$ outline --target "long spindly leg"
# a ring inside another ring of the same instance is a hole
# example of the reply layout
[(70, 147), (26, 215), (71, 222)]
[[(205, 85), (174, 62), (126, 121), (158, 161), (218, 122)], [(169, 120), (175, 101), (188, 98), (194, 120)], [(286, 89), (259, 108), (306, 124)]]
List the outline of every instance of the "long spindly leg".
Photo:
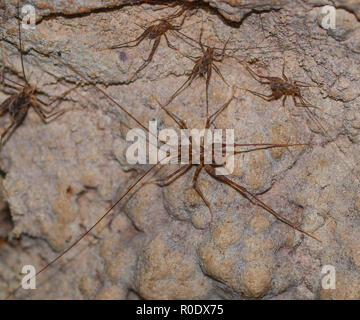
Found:
[[(25, 83), (28, 85), (29, 85), (25, 72), (24, 64), (23, 53), (23, 47), (22, 42), (21, 29), (20, 18), (18, 21), (18, 28), (19, 46), (20, 58), (22, 70), (23, 75)], [(19, 0), (17, 4), (18, 6), (17, 11), (18, 9), (18, 14), (20, 17), (20, 0)]]
[(24, 86), (24, 85), (21, 84), (16, 82), (16, 81), (10, 79), (4, 76), (4, 80), (5, 80), (20, 87), (21, 88), (17, 88), (8, 84), (6, 84), (6, 87), (10, 87), (18, 91), (21, 90), (23, 90)]
[(172, 45), (168, 38), (166, 34), (164, 34), (165, 39), (168, 47), (171, 49), (174, 49), (172, 50), (178, 51), (175, 46)]
[[(289, 111), (285, 106), (285, 103), (288, 96), (286, 95), (285, 94), (282, 100), (282, 105), (284, 109), (285, 113), (289, 114), (288, 115), (288, 119), (289, 118), (294, 128), (296, 128), (296, 126)], [(289, 151), (291, 150), (288, 150), (290, 154), (293, 154)]]
[[(295, 107), (304, 108), (308, 116), (318, 127), (325, 135), (330, 141), (332, 139), (331, 138), (321, 121), (318, 117), (312, 110), (313, 109), (318, 109), (320, 108), (309, 103), (300, 95), (293, 94), (292, 96)], [(296, 98), (300, 99), (299, 100), (298, 102)]]
[(161, 179), (157, 179), (152, 181), (150, 181), (150, 183), (154, 183), (162, 187), (165, 186), (167, 186), (187, 172), (188, 170), (192, 165), (193, 164), (187, 164), (182, 166), (172, 173), (165, 177)]
[[(294, 146), (292, 147), (299, 146), (305, 146), (309, 144), (305, 143), (297, 143), (293, 144), (277, 143), (254, 143), (240, 144), (236, 143), (235, 142), (234, 147), (255, 147), (272, 148), (287, 147)], [(222, 144), (223, 147), (227, 146), (227, 144)]]
[[(296, 107), (311, 108), (318, 109), (320, 108), (307, 102), (305, 100), (302, 96), (297, 96), (294, 94), (292, 96), (293, 98), (294, 104)], [(296, 99), (296, 97), (298, 97), (300, 101), (299, 103)]]
[(328, 133), (321, 121), (318, 117), (310, 108), (311, 107), (316, 108), (315, 106), (309, 105), (306, 104), (306, 100), (305, 102), (302, 97), (298, 98), (300, 99), (300, 103), (297, 101), (295, 95), (293, 95), (293, 100), (296, 107), (301, 107), (305, 109), (305, 111), (310, 119), (313, 121), (328, 139), (331, 140), (331, 136)]
[[(191, 37), (180, 31), (180, 26), (173, 26), (173, 28), (168, 31), (172, 32), (173, 31), (176, 37), (177, 37), (181, 38), (184, 42), (192, 47), (197, 49), (200, 47), (201, 51), (202, 49), (202, 54), (205, 55), (206, 49), (207, 46), (203, 44), (201, 40), (202, 36), (202, 30), (203, 28), (201, 26), (201, 30), (200, 35), (198, 40), (195, 39)], [(193, 25), (198, 23), (199, 22), (195, 22), (186, 26), (187, 28)], [(192, 44), (193, 43), (195, 43), (200, 46), (198, 48), (197, 46)], [(203, 21), (202, 24), (203, 26)]]
[(8, 140), (11, 135), (12, 134), (19, 123), (17, 123), (14, 119), (12, 122), (5, 130), (1, 135), (0, 140), (0, 151), (5, 144)]
[(295, 82), (294, 80), (294, 85), (301, 87), (317, 87), (316, 85), (312, 85), (308, 83), (296, 80)]
[[(199, 74), (199, 66), (201, 62), (201, 60), (194, 58), (195, 60), (195, 64), (192, 70), (190, 76), (189, 74), (188, 78), (177, 90), (170, 98), (167, 102), (165, 106), (169, 105), (173, 100), (176, 97), (187, 88), (190, 86), (193, 81)], [(192, 60), (193, 57), (188, 56), (183, 54), (180, 52), (180, 53), (186, 57), (187, 57)]]
[[(234, 147), (252, 147), (252, 148), (245, 150), (234, 151), (234, 155), (239, 154), (249, 153), (250, 152), (263, 150), (277, 148), (285, 148), (291, 153), (289, 149), (289, 147), (303, 146), (309, 145), (305, 143), (291, 144), (273, 144), (267, 143), (269, 144), (234, 144)], [(227, 146), (226, 144), (223, 144), (223, 148)], [(226, 150), (223, 150), (223, 154), (224, 152)]]
[(225, 176), (221, 175), (217, 175), (213, 167), (209, 165), (205, 165), (205, 169), (211, 176), (217, 180), (222, 182), (228, 185), (238, 192), (247, 199), (254, 203), (258, 205), (273, 215), (279, 220), (283, 222), (293, 228), (299, 231), (320, 242), (320, 240), (313, 235), (305, 231), (299, 227), (299, 224), (294, 223), (284, 217), (262, 201), (255, 195), (253, 194), (244, 187), (236, 183)]
[(20, 88), (7, 83), (6, 84), (5, 88), (7, 89), (11, 89), (16, 91), (17, 92), (21, 91), (23, 88)]
[(199, 44), (203, 55), (207, 54), (206, 53), (206, 50), (203, 44), (202, 43), (203, 27), (203, 26), (202, 24), (200, 33), (198, 43)]
[(247, 91), (267, 101), (271, 101), (275, 100), (275, 98), (273, 94), (267, 95), (256, 92), (251, 90), (245, 89)]
[(220, 55), (220, 57), (214, 57), (213, 60), (218, 62), (222, 62), (223, 59), (225, 55), (226, 49), (227, 46), (229, 41), (230, 41), (230, 37), (229, 37), (225, 44), (224, 45), (224, 46)]
[(182, 7), (181, 8), (177, 10), (165, 19), (168, 20), (172, 20), (179, 17), (185, 12), (189, 9), (186, 9), (188, 8)]
[(31, 105), (41, 118), (42, 119), (44, 123), (49, 123), (55, 120), (62, 115), (67, 112), (71, 110), (75, 110), (75, 108), (66, 109), (57, 111), (58, 112), (53, 112), (44, 110), (37, 102), (36, 100), (32, 99), (30, 101)]
[(216, 63), (212, 63), (212, 66), (214, 70), (220, 77), (225, 84), (229, 86), (229, 85), (221, 73), (220, 69), (214, 64)]
[[(165, 18), (159, 18), (151, 21), (152, 25), (153, 24), (158, 21), (163, 22), (164, 20), (169, 22), (181, 16), (184, 12), (188, 10), (189, 9), (187, 9), (182, 8), (177, 11), (169, 16), (168, 16)], [(180, 30), (185, 21), (186, 15), (185, 15), (182, 20), (180, 24), (177, 26), (173, 26), (173, 29), (176, 30)], [(170, 5), (167, 6), (171, 6), (171, 3)], [(175, 5), (177, 5), (176, 2)]]
[[(58, 106), (63, 99), (69, 94), (76, 89), (82, 84), (80, 83), (79, 83), (76, 85), (69, 89), (64, 92), (59, 96), (55, 97), (48, 103), (47, 103), (36, 97), (36, 101), (42, 105), (42, 106), (49, 107), (55, 103), (57, 100), (58, 102), (58, 104), (57, 104), (48, 111), (45, 112), (50, 113), (54, 111)], [(59, 99), (60, 101), (58, 101)]]
[(153, 56), (157, 49), (160, 43), (161, 38), (160, 36), (155, 39), (155, 40), (151, 51), (148, 57), (144, 62), (135, 72), (131, 77), (129, 80), (130, 81), (132, 81), (138, 73), (146, 67), (152, 60)]
[(283, 61), (282, 74), (283, 80), (287, 82), (289, 81), (285, 73), (285, 69), (286, 63), (285, 56), (283, 56)]
[[(261, 147), (253, 148), (248, 150), (234, 151), (233, 155), (234, 154), (235, 155), (248, 153), (256, 151), (260, 151), (272, 148), (276, 148), (272, 146), (267, 146), (269, 147)], [(224, 166), (222, 165), (221, 165), (219, 166)]]
[[(250, 67), (246, 66), (246, 68), (252, 77), (257, 81), (262, 84), (270, 84), (270, 80), (269, 82), (268, 77), (260, 75), (254, 72)], [(265, 79), (268, 81), (259, 80), (261, 79)]]
[(178, 26), (173, 26), (173, 29), (177, 31), (181, 29), (184, 24), (186, 17), (186, 16), (185, 14), (183, 18)]
[(166, 106), (170, 104), (177, 96), (187, 88), (190, 86), (194, 79), (195, 79), (196, 75), (195, 74), (195, 77), (193, 73), (189, 75), (188, 79), (184, 82), (170, 98), (165, 105)]
[(0, 43), (1, 59), (0, 76), (0, 85), (3, 85), (4, 83), (5, 67), (5, 56), (3, 47), (2, 43)]
[(229, 100), (223, 105), (215, 112), (209, 117), (207, 119), (205, 128), (208, 129), (209, 129), (211, 124), (213, 124), (213, 123), (216, 119), (221, 113), (222, 112), (226, 109), (233, 99), (235, 95), (235, 86), (233, 89), (233, 92)]
[[(41, 108), (43, 112), (49, 114), (53, 113), (56, 108), (58, 108), (62, 100), (70, 93), (76, 89), (80, 86), (81, 86), (81, 83), (78, 83), (77, 85), (65, 91), (59, 96), (55, 97), (48, 103), (44, 102), (37, 97), (36, 98), (37, 105), (39, 103), (42, 105)], [(58, 102), (58, 103), (48, 110), (45, 110), (43, 106), (44, 106), (47, 108), (53, 105), (57, 100)], [(73, 108), (69, 110), (73, 110), (76, 108)]]
[(186, 123), (178, 116), (170, 111), (164, 106), (161, 104), (157, 98), (155, 98), (155, 99), (161, 108), (162, 109), (176, 122), (181, 129), (187, 129)]
[(181, 55), (187, 58), (195, 63), (199, 64), (199, 62), (202, 57), (195, 57), (184, 53), (177, 49), (177, 52)]
[(134, 23), (134, 24), (145, 31), (150, 28), (151, 28), (151, 26), (147, 27), (139, 24), (135, 22)]
[(11, 96), (4, 101), (0, 106), (0, 116), (1, 116), (6, 112), (8, 111), (9, 104), (10, 106), (14, 101), (16, 99), (16, 95), (13, 95)]
[(192, 182), (192, 186), (202, 199), (209, 210), (210, 211), (211, 219), (209, 223), (210, 226), (212, 224), (214, 215), (209, 202), (205, 197), (198, 185), (197, 182), (198, 177), (203, 167), (203, 165), (201, 164), (199, 164), (196, 169)]
[(209, 86), (212, 73), (212, 68), (210, 63), (208, 66), (208, 69), (206, 75), (206, 118), (208, 118), (209, 114)]
[(122, 48), (129, 48), (138, 46), (146, 37), (147, 39), (147, 37), (151, 30), (150, 27), (144, 31), (139, 37), (131, 41), (130, 41), (116, 45), (102, 49), (96, 50), (98, 51), (102, 51), (115, 49)]

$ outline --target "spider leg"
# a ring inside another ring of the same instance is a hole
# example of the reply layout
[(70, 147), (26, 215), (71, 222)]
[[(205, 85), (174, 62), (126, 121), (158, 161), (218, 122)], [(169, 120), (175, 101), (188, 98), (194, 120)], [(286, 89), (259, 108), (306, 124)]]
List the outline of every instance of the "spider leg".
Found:
[[(237, 147), (256, 147), (260, 146), (266, 148), (275, 148), (282, 147), (299, 146), (304, 146), (309, 144), (303, 143), (288, 144), (280, 143), (265, 143), (241, 144), (235, 143), (234, 146)], [(227, 144), (223, 144), (223, 146), (227, 146)]]
[[(194, 48), (198, 49), (198, 47), (191, 43), (196, 43), (197, 45), (199, 44), (198, 40), (196, 40), (185, 34), (179, 30), (175, 30), (177, 29), (173, 30), (169, 30), (169, 32), (171, 32), (177, 37), (181, 39), (187, 44)], [(204, 52), (203, 53), (204, 55)]]
[(56, 112), (48, 111), (44, 110), (37, 102), (35, 99), (30, 99), (30, 103), (31, 105), (38, 114), (44, 123), (49, 123), (55, 120), (62, 115), (67, 112), (71, 110), (74, 110), (75, 108), (66, 109), (64, 110), (60, 110)]
[[(257, 81), (262, 84), (270, 84), (270, 81), (267, 79), (270, 77), (263, 76), (258, 74), (253, 71), (250, 67), (246, 66), (246, 68), (252, 77)], [(261, 79), (266, 79), (269, 81), (264, 81), (260, 80)], [(258, 79), (259, 77), (260, 79)]]
[(138, 73), (144, 69), (152, 60), (153, 56), (157, 49), (160, 43), (161, 37), (157, 37), (159, 38), (156, 38), (151, 51), (148, 57), (144, 62), (136, 71), (131, 77), (129, 80), (130, 81), (132, 81)]
[(305, 111), (310, 119), (317, 125), (321, 132), (322, 131), (325, 135), (330, 141), (332, 139), (318, 117), (309, 107), (315, 107), (311, 105), (305, 105), (306, 101), (304, 101), (302, 97), (299, 98), (301, 102), (300, 104), (296, 99), (294, 94), (293, 96), (293, 100), (296, 107), (301, 107), (305, 109)]
[[(180, 30), (184, 23), (186, 18), (186, 16), (185, 14), (182, 20), (178, 26), (173, 26), (173, 30)], [(181, 14), (180, 14), (174, 17), (174, 15), (171, 19), (171, 20), (177, 17), (182, 16), (180, 15), (187, 10), (185, 9), (184, 8), (181, 12)]]
[(247, 91), (267, 101), (271, 101), (275, 100), (274, 96), (273, 94), (267, 95), (256, 92), (251, 90), (245, 89)]
[(224, 83), (228, 86), (230, 86), (225, 79), (221, 73), (220, 69), (214, 64), (216, 63), (212, 63), (212, 67), (214, 70), (220, 77)]
[(181, 129), (187, 129), (187, 127), (185, 121), (183, 120), (178, 116), (170, 111), (158, 101), (158, 100), (155, 96), (155, 99), (161, 108), (162, 109), (176, 122)]
[[(64, 99), (66, 96), (74, 90), (78, 88), (81, 84), (79, 83), (75, 86), (74, 86), (71, 88), (62, 93), (60, 96), (55, 97), (48, 103), (47, 103), (43, 101), (37, 97), (36, 96), (36, 101), (42, 105), (46, 107), (49, 107), (54, 103), (59, 100), (60, 100)], [(51, 112), (56, 108), (60, 102), (60, 101), (58, 103), (58, 104), (53, 107), (49, 112)]]
[(176, 49), (177, 52), (181, 55), (196, 63), (198, 63), (201, 59), (201, 57), (194, 57), (181, 52), (181, 51)]
[(0, 77), (0, 83), (2, 86), (4, 82), (5, 66), (5, 57), (2, 42), (0, 45), (1, 56), (1, 60), (2, 64), (1, 62)]
[(202, 43), (203, 27), (202, 25), (201, 30), (199, 37), (199, 42), (198, 42), (202, 51), (203, 55), (207, 54), (206, 53), (206, 51)]
[(14, 101), (16, 99), (16, 95), (13, 95), (9, 97), (0, 105), (0, 116), (1, 116), (7, 112), (8, 110), (9, 105), (11, 105)]
[[(182, 14), (188, 10), (189, 9), (187, 9), (184, 7), (182, 7), (166, 18), (166, 20), (172, 20), (176, 18), (181, 16)], [(181, 23), (180, 27), (182, 25)]]
[(230, 40), (230, 37), (229, 37), (224, 46), (220, 55), (220, 58), (218, 58), (214, 57), (213, 59), (218, 62), (222, 62), (223, 59), (225, 55), (227, 45)]
[(236, 183), (225, 176), (220, 175), (216, 175), (215, 169), (209, 165), (205, 165), (205, 169), (209, 174), (211, 176), (217, 180), (222, 182), (228, 185), (238, 192), (247, 199), (253, 203), (258, 205), (273, 215), (279, 220), (283, 222), (293, 228), (299, 231), (320, 242), (320, 240), (313, 235), (305, 231), (298, 226), (298, 224), (292, 222), (274, 210), (269, 206), (262, 201), (255, 195), (253, 194), (244, 187)]
[(150, 182), (150, 183), (154, 183), (161, 187), (170, 185), (171, 183), (180, 177), (188, 171), (188, 169), (193, 165), (191, 164), (187, 164), (182, 166), (172, 173), (165, 177), (164, 178), (155, 180)]
[(205, 197), (203, 193), (200, 189), (197, 183), (197, 180), (200, 173), (203, 167), (203, 164), (199, 164), (196, 169), (192, 182), (192, 186), (202, 199), (209, 210), (211, 215), (211, 219), (209, 225), (211, 225), (212, 224), (214, 215), (209, 202)]
[(294, 81), (294, 83), (296, 86), (303, 87), (317, 87), (316, 85), (312, 85), (308, 83), (300, 81), (296, 81), (298, 80)]
[(0, 140), (0, 151), (5, 144), (16, 128), (19, 124), (17, 121), (13, 120), (12, 122), (5, 130), (1, 135)]
[(208, 65), (208, 69), (206, 75), (206, 118), (208, 118), (209, 110), (209, 85), (212, 73), (212, 69), (211, 65), (212, 64)]
[[(320, 108), (309, 103), (305, 101), (305, 99), (301, 96), (297, 96), (298, 95), (293, 94), (292, 96), (293, 96), (294, 103), (296, 107), (312, 108), (319, 109), (320, 109)], [(300, 101), (300, 103), (296, 100), (296, 96), (298, 97)]]
[(178, 51), (170, 42), (166, 34), (164, 34), (165, 39), (167, 43), (167, 46), (171, 49)]
[(148, 27), (144, 26), (136, 23), (135, 21), (134, 24), (145, 31), (150, 27)]
[[(147, 37), (151, 30), (149, 29), (152, 27), (150, 27), (144, 31), (139, 37), (131, 41), (130, 41), (116, 45), (102, 49), (96, 50), (98, 51), (102, 51), (114, 49), (123, 48), (129, 48), (138, 46), (143, 40)], [(133, 43), (135, 44), (130, 44)]]
[(173, 100), (176, 97), (183, 91), (190, 86), (193, 80), (195, 79), (196, 75), (192, 74), (190, 74), (188, 78), (174, 94), (173, 94), (165, 105), (166, 106), (170, 104)]
[(233, 99), (235, 95), (235, 88), (234, 86), (232, 95), (228, 101), (215, 112), (209, 117), (207, 119), (205, 128), (208, 129), (209, 129), (211, 124), (213, 124), (213, 123), (220, 114), (226, 109)]
[(282, 71), (283, 81), (284, 79), (287, 83), (289, 81), (286, 75), (285, 74), (285, 67), (286, 63), (285, 56), (283, 56), (283, 64)]
[[(16, 91), (17, 92), (21, 91), (22, 89), (23, 88), (19, 88), (9, 84), (6, 84), (6, 89), (11, 89)], [(4, 91), (6, 91), (5, 89)]]
[[(288, 96), (286, 95), (285, 94), (282, 100), (282, 105), (284, 109), (285, 113), (289, 114), (288, 115), (288, 119), (289, 118), (294, 128), (296, 128), (296, 124), (295, 124), (291, 115), (289, 111), (285, 106), (285, 103)], [(292, 152), (287, 148), (288, 152), (293, 156)]]
[[(22, 88), (18, 88), (12, 87), (13, 88), (16, 90), (22, 90), (23, 87), (24, 89), (24, 85), (21, 84), (16, 82), (16, 81), (10, 79), (4, 76), (3, 75), (3, 80), (7, 80), (7, 81), (11, 82), (11, 83), (21, 87)], [(10, 87), (10, 85), (8, 84), (5, 85)]]
[[(234, 151), (234, 155), (239, 154), (249, 153), (250, 152), (264, 150), (276, 148), (285, 148), (287, 149), (292, 146), (303, 145), (303, 144), (265, 144), (262, 146), (260, 146), (255, 148), (247, 149), (249, 150)], [(288, 150), (290, 154), (293, 154), (289, 151), (291, 150)]]

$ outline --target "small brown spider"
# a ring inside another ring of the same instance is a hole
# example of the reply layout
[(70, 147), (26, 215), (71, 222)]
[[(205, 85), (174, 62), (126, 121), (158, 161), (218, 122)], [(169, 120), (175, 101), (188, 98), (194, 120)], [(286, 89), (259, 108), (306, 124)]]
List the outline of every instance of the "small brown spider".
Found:
[(260, 83), (265, 85), (269, 85), (272, 92), (270, 95), (267, 95), (250, 90), (246, 89), (249, 92), (267, 101), (272, 101), (277, 100), (283, 97), (282, 104), (284, 107), (287, 96), (291, 96), (293, 100), (296, 107), (313, 108), (317, 108), (317, 107), (307, 102), (303, 97), (301, 91), (301, 87), (313, 87), (313, 85), (300, 81), (295, 80), (295, 81), (290, 80), (285, 74), (285, 63), (286, 65), (285, 58), (284, 59), (282, 71), (282, 78), (278, 77), (263, 76), (256, 73), (247, 65), (246, 68), (254, 79)]
[[(160, 42), (162, 36), (164, 36), (168, 47), (172, 49), (177, 50), (170, 42), (167, 36), (167, 31), (175, 31), (180, 30), (185, 20), (186, 16), (185, 14), (181, 22), (178, 26), (172, 25), (169, 21), (181, 15), (184, 11), (181, 11), (177, 14), (172, 15), (169, 19), (158, 19), (152, 22), (152, 24), (147, 28), (136, 24), (145, 30), (140, 36), (135, 39), (131, 41), (112, 46), (104, 49), (100, 49), (99, 51), (116, 49), (123, 48), (129, 48), (138, 46), (144, 39), (155, 40), (150, 53), (146, 60), (143, 63), (134, 73), (130, 78), (129, 81), (132, 81), (138, 73), (142, 70), (151, 62), (156, 51), (159, 46)], [(156, 24), (155, 23), (156, 21), (160, 21)]]
[(180, 87), (170, 98), (165, 105), (166, 106), (170, 104), (181, 92), (191, 85), (191, 84), (196, 78), (201, 77), (206, 80), (206, 117), (209, 113), (208, 98), (209, 85), (213, 69), (217, 73), (225, 84), (228, 85), (221, 72), (215, 62), (222, 62), (224, 57), (227, 45), (230, 39), (229, 38), (222, 49), (221, 53), (216, 53), (216, 48), (203, 45), (201, 40), (202, 38), (203, 29), (201, 29), (200, 35), (198, 43), (200, 46), (202, 52), (202, 56), (195, 57), (187, 55), (180, 53), (191, 60), (195, 63), (193, 68), (190, 74), (187, 79)]

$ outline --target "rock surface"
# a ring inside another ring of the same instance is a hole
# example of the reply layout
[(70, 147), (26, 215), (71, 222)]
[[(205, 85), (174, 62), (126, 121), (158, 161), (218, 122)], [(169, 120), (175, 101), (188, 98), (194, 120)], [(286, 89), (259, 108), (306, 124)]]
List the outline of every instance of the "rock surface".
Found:
[[(270, 89), (255, 81), (240, 62), (244, 60), (257, 72), (265, 75), (280, 76), (285, 56), (287, 76), (315, 85), (302, 91), (306, 100), (319, 107), (313, 111), (326, 129), (325, 134), (314, 119), (287, 99), (284, 109), (280, 100), (269, 103), (239, 88), (229, 107), (216, 120), (216, 128), (234, 128), (237, 143), (310, 143), (290, 149), (274, 149), (237, 155), (232, 179), (247, 188), (284, 216), (321, 239), (320, 243), (292, 229), (261, 208), (252, 204), (231, 188), (213, 179), (202, 170), (198, 185), (210, 203), (214, 214), (211, 226), (209, 210), (191, 187), (194, 168), (168, 186), (161, 187), (148, 183), (136, 188), (101, 224), (63, 258), (38, 277), (36, 290), (29, 292), (19, 290), (14, 297), (24, 299), (64, 298), (85, 299), (250, 299), (360, 299), (360, 197), (358, 193), (360, 174), (359, 106), (360, 84), (359, 6), (353, 1), (336, 1), (339, 30), (324, 30), (319, 23), (320, 7), (327, 1), (218, 1), (205, 1), (220, 11), (198, 9), (188, 13), (182, 32), (197, 40), (202, 26), (204, 43), (221, 49), (230, 37), (228, 47), (240, 50), (230, 51), (217, 65), (230, 87), (214, 72), (210, 83), (210, 111), (214, 112), (231, 97), (232, 85), (268, 94)], [(187, 78), (194, 63), (183, 54), (199, 57), (201, 51), (174, 33), (169, 33), (169, 40), (182, 54), (167, 47), (164, 38), (151, 62), (132, 82), (128, 79), (150, 53), (152, 42), (145, 41), (137, 47), (103, 51), (96, 50), (134, 39), (143, 31), (137, 26), (168, 15), (176, 9), (157, 5), (124, 5), (132, 1), (33, 1), (40, 19), (34, 30), (22, 31), (26, 75), (30, 83), (43, 92), (41, 100), (50, 101), (75, 85), (82, 84), (59, 102), (58, 108), (74, 108), (50, 124), (44, 124), (33, 109), (0, 152), (3, 193), (11, 214), (10, 222), (5, 205), (0, 215), (7, 222), (0, 235), (9, 234), (0, 247), (0, 298), (4, 298), (21, 283), (21, 268), (29, 263), (39, 269), (70, 245), (106, 211), (149, 166), (128, 164), (125, 159), (127, 131), (138, 126), (119, 107), (82, 79), (72, 68), (100, 86), (145, 126), (155, 118), (160, 128), (177, 128), (172, 119), (159, 109), (156, 99), (164, 103)], [(1, 62), (7, 78), (21, 83), (21, 67), (18, 46), (17, 20), (13, 18), (15, 6), (2, 6), (1, 45)], [(192, 128), (203, 128), (205, 120), (205, 81), (199, 78), (168, 106)], [(336, 290), (322, 287), (322, 268), (328, 264), (336, 269)], [(169, 164), (156, 175), (162, 177), (176, 169)], [(11, 90), (5, 87), (0, 94), (1, 103)], [(1, 118), (2, 129), (11, 122), (7, 115)]]

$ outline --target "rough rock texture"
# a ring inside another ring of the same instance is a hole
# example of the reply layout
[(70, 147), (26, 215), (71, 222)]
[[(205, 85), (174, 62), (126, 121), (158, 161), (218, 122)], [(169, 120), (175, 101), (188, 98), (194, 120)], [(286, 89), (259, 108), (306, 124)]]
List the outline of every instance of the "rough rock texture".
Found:
[[(168, 186), (160, 187), (149, 183), (138, 187), (91, 234), (59, 261), (38, 277), (36, 291), (17, 291), (15, 298), (136, 299), (197, 299), (204, 298), (227, 299), (360, 299), (360, 197), (358, 193), (360, 173), (359, 106), (360, 84), (360, 25), (353, 13), (359, 18), (359, 9), (354, 1), (335, 1), (341, 9), (337, 10), (337, 30), (323, 30), (319, 24), (320, 6), (326, 1), (260, 1), (230, 1), (209, 1), (223, 16), (212, 10), (192, 10), (186, 19), (182, 32), (198, 40), (201, 24), (204, 28), (203, 42), (221, 49), (230, 37), (228, 48), (239, 48), (237, 52), (229, 51), (223, 62), (216, 63), (229, 84), (268, 94), (270, 89), (256, 82), (239, 61), (244, 60), (256, 71), (265, 75), (281, 76), (283, 56), (286, 60), (286, 74), (292, 78), (317, 85), (303, 90), (305, 98), (320, 108), (313, 110), (326, 129), (326, 135), (302, 108), (295, 108), (290, 98), (283, 108), (281, 101), (267, 102), (240, 89), (226, 111), (216, 121), (217, 128), (234, 128), (238, 143), (275, 142), (310, 143), (301, 147), (260, 151), (238, 155), (231, 179), (245, 186), (273, 208), (322, 240), (322, 244), (290, 228), (259, 207), (252, 204), (231, 188), (215, 181), (203, 171), (199, 178), (199, 186), (213, 207), (214, 219), (209, 228), (210, 215), (207, 208), (191, 187), (194, 168)], [(152, 61), (132, 83), (127, 80), (151, 51), (151, 43), (145, 41), (138, 47), (99, 52), (95, 50), (134, 39), (142, 31), (137, 24), (170, 14), (174, 10), (152, 5), (119, 6), (126, 1), (43, 1), (33, 1), (43, 18), (33, 31), (23, 31), (25, 69), (30, 82), (43, 92), (41, 99), (49, 101), (79, 83), (83, 84), (60, 102), (59, 108), (75, 108), (54, 122), (44, 125), (33, 109), (1, 151), (0, 160), (4, 198), (9, 205), (11, 220), (5, 205), (0, 214), (0, 237), (9, 236), (0, 245), (0, 298), (4, 298), (21, 283), (21, 266), (31, 264), (38, 270), (70, 245), (106, 211), (149, 166), (127, 164), (124, 154), (129, 144), (125, 141), (126, 133), (136, 125), (125, 113), (71, 70), (71, 66), (99, 85), (142, 123), (156, 118), (160, 128), (176, 127), (173, 121), (159, 109), (156, 98), (164, 103), (183, 82), (194, 64), (191, 60), (167, 47), (163, 39)], [(198, 79), (169, 105), (170, 110), (185, 119), (189, 127), (203, 128), (205, 116), (205, 84), (203, 79)], [(1, 29), (1, 63), (8, 78), (20, 83), (21, 67), (18, 46), (17, 21), (10, 15), (3, 15)], [(214, 111), (230, 97), (231, 90), (214, 71), (210, 84), (210, 111)], [(323, 265), (333, 265), (336, 270), (336, 290), (321, 288)], [(169, 40), (183, 53), (199, 57), (201, 51), (170, 33)], [(166, 166), (156, 175), (161, 177), (174, 170), (174, 166)], [(1, 118), (1, 127), (5, 128), (10, 121), (7, 115)], [(6, 87), (1, 90), (0, 101), (12, 90)], [(15, 8), (6, 3), (0, 10), (7, 13)], [(67, 65), (62, 64), (47, 53), (60, 57)], [(243, 19), (242, 23), (226, 23), (223, 17), (236, 22)]]
[[(25, 3), (37, 7), (36, 15), (36, 19), (40, 21), (43, 17), (62, 15), (74, 15), (85, 14), (95, 10), (115, 9), (125, 5), (141, 4), (145, 2), (150, 3), (166, 3), (167, 0), (106, 0), (87, 0), (85, 1), (73, 0), (51, 1), (45, 0), (30, 0)], [(182, 0), (189, 3), (202, 2), (209, 4), (213, 8), (217, 9), (225, 18), (235, 22), (239, 22), (250, 13), (255, 12), (265, 12), (271, 10), (278, 10), (287, 6), (294, 1), (288, 0)], [(308, 3), (314, 6), (332, 5), (338, 8), (344, 9), (355, 14), (358, 19), (360, 19), (360, 3), (356, 0), (309, 0)], [(4, 15), (12, 15), (16, 10), (17, 0), (0, 0), (0, 9)], [(298, 2), (300, 8), (303, 5)]]

